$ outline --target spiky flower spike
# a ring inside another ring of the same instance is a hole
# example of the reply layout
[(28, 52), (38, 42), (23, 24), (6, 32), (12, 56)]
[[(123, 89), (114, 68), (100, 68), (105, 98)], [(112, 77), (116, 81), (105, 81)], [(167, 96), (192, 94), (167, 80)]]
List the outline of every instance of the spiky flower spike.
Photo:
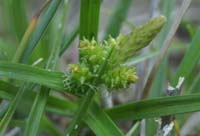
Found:
[(129, 35), (124, 36), (120, 36), (116, 39), (118, 44), (118, 46), (116, 46), (115, 54), (112, 56), (118, 60), (116, 61), (124, 62), (132, 56), (138, 51), (147, 46), (152, 40), (158, 34), (165, 23), (166, 22), (166, 18), (164, 16), (160, 16), (155, 18), (154, 18), (149, 21), (145, 24), (139, 27), (134, 29)]
[(70, 91), (75, 94), (80, 95), (84, 95), (89, 90), (91, 90), (87, 87), (94, 88), (93, 81), (98, 76), (98, 72), (100, 68), (105, 61), (108, 62), (106, 66), (103, 74), (100, 78), (98, 84), (95, 84), (95, 88), (98, 88), (100, 84), (105, 84), (109, 90), (117, 89), (126, 88), (131, 84), (136, 82), (138, 78), (137, 77), (134, 68), (130, 68), (123, 65), (122, 64), (135, 54), (139, 50), (143, 48), (148, 45), (161, 29), (164, 24), (166, 20), (164, 16), (160, 16), (153, 19), (149, 21), (144, 25), (134, 29), (132, 33), (128, 35), (121, 35), (115, 39), (111, 37), (106, 41), (99, 43), (94, 40), (90, 41), (86, 39), (80, 42), (79, 48), (80, 54), (80, 60), (79, 64), (72, 64), (70, 65), (67, 73), (67, 77), (64, 81), (65, 86), (66, 90)]

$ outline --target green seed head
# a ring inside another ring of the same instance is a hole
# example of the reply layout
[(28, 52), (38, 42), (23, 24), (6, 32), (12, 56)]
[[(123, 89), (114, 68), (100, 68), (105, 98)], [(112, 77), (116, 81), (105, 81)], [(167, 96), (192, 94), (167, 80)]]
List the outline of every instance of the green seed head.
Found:
[[(91, 90), (87, 87), (94, 88), (93, 82), (97, 76), (99, 69), (105, 61), (107, 61), (104, 72), (99, 79), (99, 83), (95, 83), (95, 88), (97, 88), (102, 84), (106, 85), (110, 90), (116, 89), (127, 88), (131, 84), (136, 82), (138, 78), (134, 68), (130, 68), (122, 65), (124, 63), (138, 51), (143, 48), (147, 46), (160, 31), (166, 21), (165, 17), (161, 16), (153, 19), (149, 21), (145, 24), (139, 27), (134, 29), (133, 32), (128, 35), (120, 35), (115, 39), (111, 37), (108, 40), (101, 43), (96, 42), (94, 39), (90, 41), (86, 39), (80, 42), (79, 47), (80, 56), (80, 60), (79, 64), (71, 64), (67, 74), (67, 78), (64, 83), (65, 83), (66, 89), (71, 90), (72, 93), (77, 94), (85, 94), (89, 90)], [(111, 56), (110, 53), (111, 49), (112, 51)], [(77, 89), (79, 91), (73, 91)]]
[(166, 18), (164, 16), (161, 16), (154, 18), (149, 21), (145, 24), (139, 27), (134, 29), (130, 34), (125, 36), (121, 36), (116, 39), (119, 43), (117, 46), (117, 47), (113, 56), (115, 59), (116, 57), (118, 61), (123, 62), (124, 62), (131, 57), (138, 51), (147, 46), (155, 37), (160, 31), (165, 23), (166, 22)]

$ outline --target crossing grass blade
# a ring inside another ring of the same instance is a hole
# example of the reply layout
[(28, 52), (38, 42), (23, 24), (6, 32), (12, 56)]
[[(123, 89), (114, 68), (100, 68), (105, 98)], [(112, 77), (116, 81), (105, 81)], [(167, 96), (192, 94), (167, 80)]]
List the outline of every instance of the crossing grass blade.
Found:
[(48, 8), (41, 18), (38, 23), (39, 24), (34, 31), (28, 44), (26, 49), (23, 54), (21, 60), (22, 63), (27, 62), (28, 59), (33, 50), (36, 46), (39, 41), (44, 33), (47, 27), (54, 15), (56, 11), (61, 0), (53, 0), (50, 4)]
[(121, 131), (110, 118), (110, 117), (106, 115), (104, 111), (95, 103), (94, 103), (89, 107), (88, 114), (87, 113), (84, 119), (84, 123), (85, 121), (87, 124), (97, 136), (103, 136), (101, 135), (110, 136), (123, 136), (123, 133)]
[(169, 115), (176, 114), (178, 114), (192, 112), (200, 110), (200, 104), (199, 97), (200, 99), (200, 94), (198, 93), (199, 94), (191, 95), (176, 96), (166, 97), (162, 97), (153, 99), (143, 100), (138, 102), (134, 102), (120, 105), (112, 108), (113, 109), (107, 109), (106, 112), (113, 120), (128, 120), (130, 119), (137, 120), (145, 118), (151, 118)]
[(64, 86), (62, 82), (64, 78), (63, 77), (64, 73), (58, 72), (56, 72), (45, 70), (41, 68), (33, 67), (28, 65), (22, 64), (18, 64), (7, 62), (0, 62), (0, 75), (1, 77), (5, 77), (18, 80), (25, 81), (47, 86), (53, 89), (59, 90), (63, 90), (64, 88)]

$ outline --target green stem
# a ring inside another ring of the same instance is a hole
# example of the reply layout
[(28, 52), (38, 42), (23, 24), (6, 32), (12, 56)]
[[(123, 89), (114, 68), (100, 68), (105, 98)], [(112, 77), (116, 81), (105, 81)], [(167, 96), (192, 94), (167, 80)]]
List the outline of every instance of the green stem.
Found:
[(42, 88), (38, 94), (37, 94), (33, 105), (28, 119), (26, 125), (24, 133), (24, 136), (33, 136), (37, 135), (39, 128), (43, 113), (44, 110), (43, 110), (46, 105), (47, 97), (48, 99), (50, 89), (46, 87), (42, 87)]
[[(65, 133), (66, 136), (73, 136), (77, 134), (75, 130), (77, 130), (79, 125), (81, 124), (82, 120), (82, 119), (86, 113), (88, 109), (94, 95), (95, 90), (90, 89), (88, 92), (88, 93), (81, 104), (81, 105), (78, 111), (77, 112), (77, 113), (70, 125), (67, 129)], [(109, 53), (104, 62), (101, 66), (97, 74), (98, 75), (95, 79), (93, 83), (93, 85), (96, 85), (99, 81), (108, 63), (109, 58), (110, 58), (113, 51), (114, 47), (109, 51)]]
[[(81, 0), (80, 11), (80, 39), (83, 39), (84, 37), (90, 40), (93, 38), (97, 39), (98, 32), (99, 16), (101, 0)], [(77, 132), (74, 130), (77, 130), (85, 114), (86, 113), (90, 103), (91, 103), (94, 94), (94, 90), (89, 89), (91, 90), (87, 91), (89, 92), (84, 99), (82, 104), (81, 105), (69, 127), (67, 129), (65, 133), (66, 136), (77, 135)], [(101, 67), (97, 78), (94, 82), (94, 85), (98, 81), (100, 77), (100, 73), (102, 73), (103, 68)]]
[(86, 96), (81, 104), (80, 108), (79, 109), (76, 114), (76, 115), (73, 120), (70, 124), (70, 125), (67, 129), (65, 133), (65, 136), (73, 136), (77, 134), (76, 130), (77, 130), (82, 120), (82, 119), (86, 113), (91, 102), (94, 95), (94, 91), (92, 90), (90, 90), (88, 94)]

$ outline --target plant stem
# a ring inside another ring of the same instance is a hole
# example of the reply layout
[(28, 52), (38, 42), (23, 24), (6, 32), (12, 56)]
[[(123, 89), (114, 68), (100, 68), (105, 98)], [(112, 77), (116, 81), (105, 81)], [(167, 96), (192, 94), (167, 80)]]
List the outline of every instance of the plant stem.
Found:
[[(65, 133), (66, 136), (74, 136), (76, 132), (73, 130), (77, 130), (78, 128), (78, 127), (82, 121), (82, 119), (86, 113), (90, 104), (95, 93), (95, 90), (90, 89), (87, 94), (82, 103), (81, 104), (81, 105), (78, 111), (77, 112), (77, 113), (69, 127), (67, 129)], [(106, 58), (104, 62), (101, 66), (97, 74), (98, 75), (97, 78), (95, 78), (92, 84), (95, 85), (98, 83), (108, 63), (108, 59), (111, 57), (114, 47), (109, 51), (109, 53)]]
[(65, 133), (65, 136), (74, 136), (76, 132), (72, 130), (77, 130), (79, 126), (81, 121), (82, 121), (82, 119), (86, 113), (93, 97), (94, 95), (94, 94), (93, 90), (90, 90), (88, 94), (86, 96), (81, 104), (80, 108), (79, 109), (76, 114), (76, 115), (70, 125), (67, 129)]
[[(84, 37), (90, 40), (93, 38), (97, 39), (98, 32), (99, 16), (101, 0), (81, 0), (80, 11), (80, 39), (83, 39)], [(66, 136), (77, 135), (77, 132), (72, 130), (76, 130), (80, 124), (85, 114), (86, 113), (90, 103), (92, 100), (94, 94), (94, 90), (89, 89), (88, 93), (84, 99), (78, 111), (70, 125), (67, 129), (65, 133)], [(94, 84), (95, 85), (99, 79), (101, 75), (102, 71), (104, 68), (105, 63), (107, 63), (107, 61), (105, 61), (105, 62), (100, 69), (99, 74), (98, 72), (98, 77), (95, 79)]]

